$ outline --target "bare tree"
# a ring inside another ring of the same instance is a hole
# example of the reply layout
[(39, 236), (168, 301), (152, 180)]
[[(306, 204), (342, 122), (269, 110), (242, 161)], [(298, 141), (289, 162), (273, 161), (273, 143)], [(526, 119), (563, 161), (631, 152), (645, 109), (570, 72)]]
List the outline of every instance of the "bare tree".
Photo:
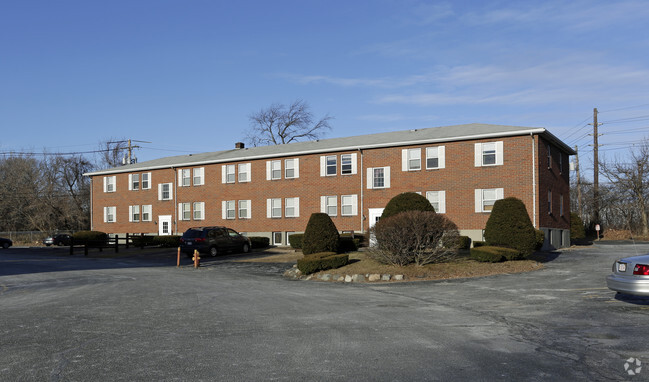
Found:
[(253, 146), (274, 145), (284, 144), (304, 140), (312, 140), (320, 138), (325, 131), (332, 129), (328, 122), (333, 118), (327, 115), (316, 122), (308, 104), (300, 99), (287, 106), (280, 104), (273, 104), (268, 108), (249, 115), (250, 127), (246, 134), (245, 141)]
[(105, 167), (109, 168), (116, 167), (122, 165), (123, 153), (127, 150), (128, 146), (128, 141), (125, 139), (110, 139), (109, 141), (105, 141), (100, 143), (100, 147), (101, 155), (98, 165), (100, 167)]
[(649, 224), (647, 216), (648, 201), (649, 195), (649, 142), (646, 138), (636, 149), (630, 151), (629, 155), (624, 161), (619, 158), (612, 162), (608, 163), (604, 162), (600, 164), (602, 173), (611, 183), (617, 200), (616, 204), (618, 209), (621, 208), (626, 209), (623, 215), (625, 220), (629, 221), (636, 212), (639, 218), (643, 236), (649, 235)]

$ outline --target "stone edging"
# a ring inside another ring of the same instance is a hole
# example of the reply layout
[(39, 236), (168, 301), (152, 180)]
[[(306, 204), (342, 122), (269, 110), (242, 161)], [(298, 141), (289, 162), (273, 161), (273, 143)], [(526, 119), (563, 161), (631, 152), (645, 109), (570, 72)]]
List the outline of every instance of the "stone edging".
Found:
[(306, 276), (301, 273), (302, 272), (295, 266), (284, 273), (284, 277), (293, 279), (304, 280), (312, 280), (332, 282), (358, 283), (361, 282), (377, 282), (398, 281), (402, 281), (406, 280), (406, 276), (402, 275), (378, 274), (367, 274), (363, 275), (357, 274), (352, 275), (340, 274), (333, 274), (327, 273), (315, 275), (311, 274)]

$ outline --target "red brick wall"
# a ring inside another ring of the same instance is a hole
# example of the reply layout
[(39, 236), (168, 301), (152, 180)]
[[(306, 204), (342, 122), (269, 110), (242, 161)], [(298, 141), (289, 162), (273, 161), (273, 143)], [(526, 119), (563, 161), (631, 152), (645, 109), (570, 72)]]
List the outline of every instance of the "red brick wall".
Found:
[[(368, 208), (383, 208), (393, 196), (404, 191), (420, 192), (425, 196), (426, 191), (446, 191), (446, 215), (462, 229), (484, 229), (489, 213), (475, 213), (474, 189), (503, 188), (505, 197), (513, 196), (522, 199), (533, 219), (532, 150), (536, 144), (537, 156), (537, 225), (560, 228), (568, 228), (569, 202), (568, 156), (563, 152), (564, 174), (558, 174), (558, 148), (553, 146), (553, 165), (551, 171), (547, 168), (545, 142), (537, 137), (521, 136), (474, 141), (447, 142), (438, 145), (445, 146), (445, 169), (425, 170), (425, 148), (437, 145), (416, 145), (407, 148), (422, 148), (422, 170), (402, 172), (401, 147), (368, 149), (361, 152), (357, 151), (337, 152), (337, 176), (320, 177), (320, 157), (328, 154), (299, 155), (299, 179), (284, 179), (284, 159), (296, 157), (289, 156), (282, 158), (282, 180), (266, 180), (266, 160), (235, 162), (230, 164), (251, 163), (251, 183), (222, 184), (222, 163), (203, 166), (205, 170), (205, 184), (201, 186), (175, 187), (173, 201), (158, 201), (158, 183), (177, 183), (177, 175), (173, 169), (152, 170), (152, 185), (150, 190), (128, 191), (128, 173), (117, 174), (117, 193), (103, 193), (103, 176), (93, 176), (93, 229), (110, 233), (143, 233), (157, 232), (158, 228), (154, 222), (129, 223), (128, 205), (152, 205), (152, 220), (157, 221), (159, 215), (172, 215), (177, 224), (175, 231), (182, 232), (191, 226), (225, 225), (242, 232), (304, 231), (311, 213), (320, 211), (320, 196), (338, 196), (338, 216), (332, 218), (338, 229), (359, 231), (368, 229), (368, 220), (361, 221), (361, 215), (368, 216)], [(504, 141), (503, 166), (474, 167), (474, 143), (479, 142), (490, 142)], [(300, 217), (270, 219), (266, 217), (266, 198), (282, 198), (282, 208), (286, 197), (300, 197)], [(252, 219), (238, 219), (222, 220), (221, 203), (225, 200), (252, 200)], [(387, 189), (367, 189), (366, 168), (386, 166), (391, 168), (391, 187)], [(177, 209), (180, 202), (205, 202), (205, 221), (177, 221)], [(358, 216), (341, 216), (341, 195), (358, 194)], [(357, 173), (353, 175), (340, 175), (340, 154), (357, 153)], [(103, 223), (103, 206), (117, 206), (117, 223)], [(547, 191), (552, 187), (556, 214), (547, 215)], [(559, 216), (559, 197), (562, 192), (565, 199), (563, 217)]]

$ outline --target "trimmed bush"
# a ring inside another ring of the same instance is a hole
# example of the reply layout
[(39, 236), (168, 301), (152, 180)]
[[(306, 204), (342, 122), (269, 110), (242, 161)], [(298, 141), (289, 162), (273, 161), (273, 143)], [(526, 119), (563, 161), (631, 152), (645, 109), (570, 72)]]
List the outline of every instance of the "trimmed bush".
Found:
[(249, 238), (251, 242), (251, 248), (267, 248), (270, 244), (270, 239), (271, 238), (265, 237), (251, 236), (253, 237), (249, 237)]
[(571, 239), (577, 241), (582, 240), (586, 238), (585, 228), (582, 220), (577, 213), (572, 212), (570, 215), (570, 231)]
[(290, 246), (294, 249), (301, 249), (303, 240), (304, 234), (293, 234), (289, 236), (289, 240)]
[(357, 251), (360, 244), (360, 240), (351, 236), (352, 235), (341, 235), (339, 241), (338, 252), (343, 253), (348, 252), (352, 252)]
[(492, 263), (515, 259), (519, 257), (519, 251), (515, 249), (491, 246), (481, 246), (477, 248), (475, 247), (470, 249), (470, 257), (475, 260), (481, 262), (492, 262)]
[(302, 252), (306, 255), (321, 252), (338, 252), (339, 240), (340, 236), (331, 218), (326, 213), (313, 213), (310, 218), (304, 233), (304, 236), (302, 242)]
[(108, 236), (106, 233), (98, 231), (80, 231), (73, 234), (74, 245), (83, 245), (91, 247), (103, 247), (107, 245)]
[(533, 253), (536, 245), (536, 233), (524, 204), (521, 200), (513, 197), (509, 197), (495, 202), (486, 225), (484, 234), (485, 239), (489, 246), (505, 247), (515, 249), (519, 251), (519, 258), (524, 258)]
[(304, 258), (298, 259), (297, 264), (298, 269), (304, 274), (311, 274), (323, 270), (340, 268), (349, 262), (349, 258), (347, 254), (338, 254), (334, 252), (321, 252), (304, 256)]
[(474, 241), (473, 243), (473, 247), (482, 247), (487, 245), (488, 244), (484, 241)]
[(545, 236), (545, 235), (544, 231), (537, 229), (535, 231), (535, 235), (536, 241), (535, 250), (539, 250), (543, 247)]
[(378, 243), (377, 247), (368, 252), (369, 256), (382, 263), (402, 266), (412, 263), (422, 265), (447, 261), (457, 256), (458, 239), (459, 235), (456, 225), (445, 216), (431, 211), (406, 211), (385, 219), (380, 219), (372, 229)]
[(465, 250), (470, 248), (471, 244), (471, 238), (467, 236), (459, 236), (458, 239), (458, 248), (461, 249)]
[(392, 198), (385, 207), (381, 217), (382, 220), (406, 211), (426, 211), (435, 212), (434, 208), (428, 200), (424, 196), (411, 192), (405, 192), (407, 193), (402, 193)]

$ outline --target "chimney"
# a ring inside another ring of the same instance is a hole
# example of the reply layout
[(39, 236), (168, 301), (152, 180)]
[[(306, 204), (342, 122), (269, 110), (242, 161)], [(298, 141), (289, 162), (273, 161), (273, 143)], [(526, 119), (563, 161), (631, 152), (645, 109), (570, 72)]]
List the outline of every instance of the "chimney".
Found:
[(243, 149), (245, 148), (245, 144), (242, 142), (236, 142), (235, 145), (235, 149)]

